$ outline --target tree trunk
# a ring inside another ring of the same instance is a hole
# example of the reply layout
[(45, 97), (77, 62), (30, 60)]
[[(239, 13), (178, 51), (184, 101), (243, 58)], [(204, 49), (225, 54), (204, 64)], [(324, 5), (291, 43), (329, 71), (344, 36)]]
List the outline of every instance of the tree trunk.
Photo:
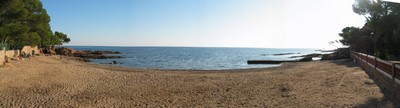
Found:
[(383, 34), (383, 32), (379, 30), (378, 31), (375, 27), (373, 34), (374, 32), (373, 36), (374, 50), (374, 55), (378, 57), (382, 57), (382, 53), (383, 54), (379, 49), (381, 48), (380, 46), (380, 42), (379, 42)]
[(3, 63), (3, 65), (6, 61), (6, 49), (4, 45), (3, 47), (3, 55), (4, 53), (3, 60), (4, 60)]

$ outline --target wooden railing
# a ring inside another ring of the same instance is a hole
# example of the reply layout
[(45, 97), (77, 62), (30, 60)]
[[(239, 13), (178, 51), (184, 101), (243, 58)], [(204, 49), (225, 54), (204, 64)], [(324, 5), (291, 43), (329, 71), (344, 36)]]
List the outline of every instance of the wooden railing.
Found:
[[(373, 56), (357, 52), (353, 51), (352, 50), (351, 55), (355, 62), (356, 62), (361, 65), (360, 66), (364, 68), (368, 67), (368, 69), (375, 69), (376, 71), (381, 73), (393, 80), (394, 83), (400, 84), (400, 62), (396, 63), (397, 62), (383, 60)], [(367, 69), (366, 71), (368, 71)]]

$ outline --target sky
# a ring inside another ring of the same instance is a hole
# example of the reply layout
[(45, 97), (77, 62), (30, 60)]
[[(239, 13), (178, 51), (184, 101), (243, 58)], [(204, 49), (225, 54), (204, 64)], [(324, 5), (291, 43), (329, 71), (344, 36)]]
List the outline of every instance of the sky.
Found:
[(65, 33), (71, 38), (71, 42), (67, 45), (92, 46), (174, 46), (197, 47), (246, 47), (269, 48), (334, 48), (339, 45), (332, 46), (328, 42), (340, 39), (338, 35), (344, 27), (351, 26), (360, 27), (364, 25), (365, 18), (352, 12), (352, 6), (355, 0), (41, 0), (46, 9), (51, 17), (51, 26), (53, 31), (59, 31)]

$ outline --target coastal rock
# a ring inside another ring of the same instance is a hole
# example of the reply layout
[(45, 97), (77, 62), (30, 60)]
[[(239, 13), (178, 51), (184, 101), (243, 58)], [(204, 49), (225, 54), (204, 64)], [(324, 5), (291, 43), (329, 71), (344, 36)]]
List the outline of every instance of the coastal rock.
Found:
[(84, 58), (76, 58), (75, 60), (81, 61), (84, 62), (91, 62), (91, 60)]
[(67, 56), (71, 56), (75, 53), (77, 52), (77, 51), (71, 48), (67, 48), (61, 47), (63, 48), (56, 48), (55, 50), (56, 54)]
[(82, 51), (78, 51), (71, 48), (59, 47), (61, 48), (58, 48), (54, 49), (55, 54), (67, 56), (74, 57), (78, 57), (83, 59), (81, 61), (89, 62), (88, 58), (89, 59), (106, 59), (119, 58), (123, 58), (122, 56), (118, 56), (106, 55), (107, 54), (120, 54), (120, 52), (116, 51), (100, 51), (102, 50), (92, 51), (88, 50)]
[(102, 64), (122, 64), (124, 63), (120, 63), (116, 61), (113, 61), (109, 63), (99, 63)]
[(312, 61), (312, 58), (314, 57), (305, 57), (299, 60), (301, 62), (309, 61)]
[(305, 55), (305, 57), (320, 57), (321, 55), (322, 54), (315, 53), (311, 54)]
[(313, 54), (309, 54), (300, 56), (293, 56), (288, 58), (294, 58), (307, 57), (320, 57), (321, 55), (322, 54), (314, 53)]
[(330, 60), (345, 59), (349, 59), (350, 57), (350, 49), (348, 48), (338, 48), (340, 49), (336, 49), (334, 53), (330, 54), (323, 54), (321, 58), (321, 60)]
[(93, 51), (89, 50), (85, 50), (81, 52), (83, 52), (93, 54), (120, 54), (122, 53), (117, 51), (113, 51), (99, 50)]
[(319, 49), (314, 51), (327, 52), (334, 52), (336, 50), (325, 50)]
[[(272, 54), (275, 56), (288, 55), (296, 54), (296, 53), (280, 53), (276, 54)], [(297, 55), (298, 54), (300, 53), (297, 53)]]
[(333, 53), (337, 54), (337, 59), (346, 59), (350, 58), (350, 49), (348, 48), (340, 48), (338, 49)]
[(335, 60), (336, 58), (336, 54), (323, 54), (321, 58), (321, 60)]
[(76, 53), (72, 56), (77, 57), (83, 58), (94, 59), (105, 59), (120, 58), (124, 58), (121, 56), (112, 56), (100, 54), (87, 53), (79, 52), (81, 53)]

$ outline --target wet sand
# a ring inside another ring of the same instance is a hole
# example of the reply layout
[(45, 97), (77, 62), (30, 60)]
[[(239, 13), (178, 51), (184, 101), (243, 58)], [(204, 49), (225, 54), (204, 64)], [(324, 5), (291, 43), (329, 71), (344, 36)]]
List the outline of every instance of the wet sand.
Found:
[(395, 107), (381, 92), (379, 87), (372, 81), (364, 71), (351, 62), (346, 60), (332, 61), (321, 61), (297, 63), (285, 63), (280, 67), (275, 68), (259, 69), (230, 70), (216, 71), (199, 71), (136, 69), (103, 65), (99, 65), (52, 57), (38, 56), (26, 61), (13, 61), (4, 68), (0, 68), (0, 107), (378, 107)]

